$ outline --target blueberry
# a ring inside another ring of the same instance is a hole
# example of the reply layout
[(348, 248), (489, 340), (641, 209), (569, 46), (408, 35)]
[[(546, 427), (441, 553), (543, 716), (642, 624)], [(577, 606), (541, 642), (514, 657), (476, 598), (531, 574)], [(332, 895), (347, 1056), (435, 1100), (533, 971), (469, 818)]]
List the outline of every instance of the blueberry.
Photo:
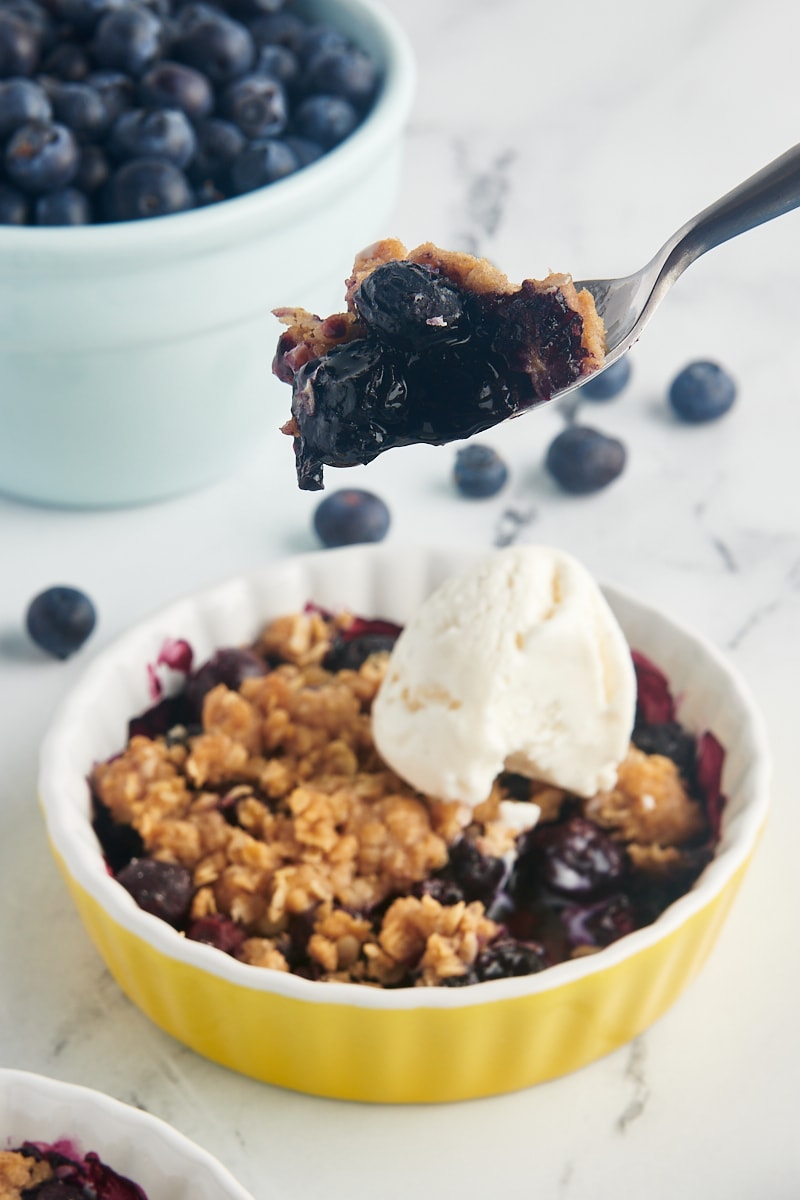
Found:
[(574, 494), (588, 494), (602, 489), (619, 476), (625, 465), (627, 454), (623, 443), (592, 428), (580, 425), (570, 425), (551, 442), (546, 455), (546, 466), (553, 477), (564, 490)]
[(119, 160), (159, 159), (182, 169), (190, 161), (196, 146), (196, 137), (192, 126), (185, 113), (177, 109), (135, 109), (122, 113), (113, 126), (108, 142), (109, 152)]
[(133, 220), (168, 215), (189, 210), (195, 205), (191, 188), (183, 172), (171, 163), (157, 159), (136, 159), (125, 164), (111, 177), (105, 192), (105, 204), (107, 219), (114, 221)]
[(136, 95), (136, 86), (134, 80), (122, 72), (110, 69), (100, 69), (89, 73), (85, 81), (96, 89), (103, 98), (110, 120), (112, 124), (122, 112), (134, 107)]
[(291, 88), (297, 81), (299, 74), (299, 64), (296, 56), (287, 46), (269, 44), (259, 47), (256, 62), (256, 72), (278, 80), (287, 88)]
[(337, 30), (325, 24), (314, 24), (305, 28), (297, 44), (297, 52), (303, 64), (308, 66), (318, 55), (345, 50), (348, 46), (347, 38)]
[(159, 56), (163, 48), (164, 32), (162, 23), (156, 15), (145, 7), (130, 5), (119, 10), (107, 13), (100, 21), (96, 29), (93, 44), (93, 55), (97, 66), (115, 69), (137, 78), (143, 75)]
[(172, 53), (178, 60), (196, 68), (208, 76), (214, 84), (225, 83), (246, 73), (252, 67), (255, 57), (255, 45), (249, 32), (240, 22), (206, 7), (195, 14), (194, 20), (187, 16), (183, 29), (179, 32), (172, 45)]
[(231, 165), (231, 182), (235, 194), (244, 194), (288, 176), (298, 170), (300, 166), (299, 160), (287, 144), (281, 140), (269, 138), (259, 138), (248, 143)]
[(73, 183), (75, 188), (89, 195), (99, 191), (106, 183), (110, 174), (110, 168), (107, 156), (101, 147), (89, 144), (81, 147), (78, 168)]
[(624, 356), (601, 372), (588, 377), (587, 381), (580, 387), (578, 395), (582, 398), (600, 402), (612, 399), (622, 392), (629, 382), (631, 374), (631, 364), (628, 356)]
[(288, 118), (288, 108), (286, 94), (282, 84), (277, 80), (267, 76), (247, 75), (224, 88), (220, 100), (221, 114), (236, 123), (249, 139), (277, 137), (285, 130)]
[(319, 503), (313, 517), (314, 529), (325, 547), (334, 547), (360, 543), (379, 542), (386, 536), (390, 523), (390, 515), (388, 507), (380, 497), (368, 491), (351, 488), (333, 492)]
[(83, 645), (94, 629), (96, 622), (95, 608), (88, 596), (74, 587), (60, 585), (49, 588), (39, 594), (31, 601), (26, 614), (26, 625), (29, 635), (36, 645), (56, 658), (66, 659)]
[(53, 10), (56, 17), (68, 24), (82, 31), (91, 31), (108, 12), (120, 9), (126, 5), (127, 0), (53, 0)]
[(514, 871), (513, 891), (524, 897), (542, 885), (567, 898), (592, 899), (616, 887), (627, 871), (627, 858), (624, 850), (600, 827), (580, 816), (574, 816), (563, 822), (538, 825), (524, 840)]
[(8, 78), (18, 76), (30, 76), (36, 68), (39, 57), (39, 42), (33, 27), (10, 10), (0, 9), (0, 78)]
[(648, 754), (657, 754), (669, 758), (674, 762), (684, 779), (691, 784), (694, 780), (697, 749), (697, 744), (694, 736), (675, 721), (667, 721), (662, 723), (638, 725), (633, 729), (632, 740), (639, 749)]
[(247, 144), (244, 135), (238, 127), (230, 122), (213, 116), (196, 127), (197, 146), (195, 154), (188, 168), (189, 177), (194, 184), (199, 186), (209, 181), (224, 191), (230, 186), (229, 174), (231, 165)]
[(585, 945), (604, 947), (633, 931), (635, 927), (635, 915), (630, 901), (624, 893), (618, 893), (588, 905), (568, 906), (562, 910), (561, 917), (570, 942), (573, 947)]
[(18, 18), (32, 30), (41, 49), (49, 49), (55, 42), (58, 35), (53, 21), (49, 12), (36, 0), (1, 0), (0, 9)]
[(314, 141), (288, 134), (282, 141), (292, 150), (302, 167), (309, 165), (321, 157), (324, 153), (323, 147)]
[(250, 32), (257, 46), (270, 45), (281, 45), (289, 49), (297, 56), (308, 31), (308, 24), (295, 13), (283, 10), (256, 17), (249, 22)]
[(34, 224), (41, 226), (64, 226), (89, 224), (92, 219), (92, 210), (87, 196), (76, 188), (65, 188), (47, 193), (37, 198), (34, 207)]
[(480, 900), (488, 906), (505, 876), (506, 870), (503, 858), (482, 854), (471, 840), (462, 836), (451, 848), (448, 863), (441, 873), (443, 878), (452, 879), (459, 887), (464, 898), (468, 901)]
[(89, 57), (84, 47), (76, 42), (66, 41), (55, 45), (44, 59), (42, 65), (42, 70), (46, 76), (66, 82), (81, 82), (86, 78), (90, 70), (91, 65)]
[(472, 498), (486, 498), (496, 495), (505, 485), (508, 478), (508, 468), (499, 454), (490, 446), (478, 443), (471, 443), (457, 451), (453, 476), (456, 487), (462, 495)]
[(0, 225), (24, 225), (28, 223), (28, 201), (24, 194), (16, 188), (6, 184), (0, 184)]
[(377, 70), (372, 60), (362, 51), (354, 47), (345, 45), (323, 50), (310, 59), (304, 81), (308, 92), (339, 96), (349, 101), (358, 108), (367, 106), (376, 92), (378, 79)]
[(726, 371), (716, 363), (708, 361), (697, 361), (688, 365), (674, 379), (669, 390), (669, 401), (674, 411), (682, 420), (692, 423), (700, 423), (718, 419), (730, 409), (735, 401), (737, 389), (734, 381)]
[(323, 664), (326, 670), (332, 671), (347, 670), (358, 670), (372, 654), (391, 651), (396, 640), (396, 635), (381, 633), (365, 633), (352, 638), (335, 640), (325, 658)]
[(307, 97), (298, 107), (295, 114), (296, 133), (319, 143), (326, 149), (331, 149), (342, 141), (356, 128), (359, 119), (356, 110), (350, 102), (340, 97), (320, 94)]
[(479, 954), (474, 965), (475, 974), (478, 982), (529, 975), (540, 972), (548, 965), (542, 947), (537, 944), (517, 941), (511, 938), (499, 938)]
[(102, 94), (95, 88), (84, 82), (78, 83), (62, 83), (53, 88), (51, 98), (55, 119), (70, 129), (79, 141), (95, 141), (101, 139), (110, 124), (109, 112)]
[(129, 892), (141, 909), (164, 920), (176, 928), (182, 925), (188, 915), (193, 893), (192, 873), (181, 864), (143, 858), (134, 859), (117, 874), (116, 879)]
[(245, 679), (264, 675), (268, 670), (267, 662), (253, 651), (244, 647), (238, 648), (232, 647), (219, 649), (188, 678), (185, 689), (185, 697), (192, 713), (199, 718), (205, 694), (220, 683), (232, 690), (237, 690)]
[(22, 77), (0, 81), (0, 138), (5, 139), (22, 125), (30, 121), (49, 121), (52, 116), (51, 104), (45, 89), (38, 83)]
[(180, 109), (192, 121), (198, 121), (208, 116), (214, 105), (214, 93), (208, 78), (194, 67), (166, 60), (155, 64), (142, 78), (139, 85), (139, 98), (142, 105), (148, 108)]
[(10, 180), (23, 190), (36, 193), (59, 189), (69, 184), (77, 172), (79, 157), (78, 145), (71, 131), (57, 122), (36, 122), (25, 123), (10, 139), (5, 152), (5, 170)]
[(379, 266), (366, 277), (355, 292), (354, 305), (358, 315), (373, 333), (392, 346), (422, 350), (434, 345), (463, 339), (466, 316), (461, 293), (453, 284), (427, 267), (408, 261), (396, 261)]

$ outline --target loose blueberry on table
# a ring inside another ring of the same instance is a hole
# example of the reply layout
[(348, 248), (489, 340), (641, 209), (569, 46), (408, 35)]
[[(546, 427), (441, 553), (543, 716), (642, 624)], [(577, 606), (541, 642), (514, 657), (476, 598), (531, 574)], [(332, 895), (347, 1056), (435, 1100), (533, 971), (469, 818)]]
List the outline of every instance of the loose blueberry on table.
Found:
[(697, 424), (715, 420), (727, 413), (733, 405), (737, 391), (736, 384), (727, 371), (716, 363), (708, 361), (696, 361), (682, 369), (672, 382), (668, 394), (669, 402), (675, 414), (684, 421)]
[(40, 593), (30, 602), (26, 614), (26, 625), (30, 638), (46, 653), (63, 660), (75, 653), (87, 640), (96, 625), (96, 613), (93, 603), (85, 593), (73, 587), (60, 585), (51, 587)]
[(255, 190), (302, 169), (348, 137), (368, 115), (382, 82), (375, 61), (339, 31), (294, 13), (290, 0), (244, 0), (235, 6), (203, 0), (62, 0), (6, 0), (0, 11), (0, 224), (69, 225), (134, 220), (186, 211)]
[(314, 528), (323, 545), (329, 548), (355, 544), (381, 541), (387, 534), (391, 519), (388, 507), (380, 497), (366, 490), (351, 488), (333, 492), (319, 503), (314, 513)]
[(280, 337), (272, 368), (279, 379), (292, 385), (291, 418), (282, 429), (293, 438), (299, 487), (310, 491), (323, 488), (323, 466), (348, 466), (371, 461), (387, 449), (417, 443), (439, 444), (464, 439), (525, 411), (603, 365), (604, 329), (589, 291), (577, 292), (568, 275), (550, 275), (544, 281), (527, 280), (517, 287), (486, 260), (425, 245), (410, 252), (398, 240), (386, 239), (358, 254), (347, 288), (347, 311), (322, 319), (300, 308), (278, 309), (275, 314), (289, 329)]
[(626, 462), (627, 454), (624, 444), (619, 440), (588, 426), (572, 424), (555, 437), (548, 448), (545, 461), (548, 471), (563, 490), (575, 494), (589, 494), (605, 488), (622, 473)]
[[(370, 738), (369, 712), (400, 628), (391, 623), (308, 607), (269, 623), (252, 646), (223, 648), (195, 669), (184, 653), (185, 686), (132, 720), (126, 749), (91, 772), (94, 826), (111, 872), (141, 906), (183, 934), (253, 966), (289, 971), (315, 981), (345, 981), (390, 987), (461, 986), (532, 973), (603, 948), (651, 922), (692, 885), (713, 856), (720, 832), (722, 748), (710, 732), (697, 737), (680, 723), (666, 679), (656, 665), (634, 652), (638, 701), (632, 743), (612, 790), (586, 799), (506, 772), (465, 829), (448, 807), (422, 796), (384, 767)], [(501, 801), (538, 804), (541, 820), (521, 834), (501, 821)]]
[(453, 472), (453, 478), (457, 489), (462, 495), (472, 498), (488, 498), (497, 494), (505, 485), (508, 479), (508, 468), (505, 462), (494, 448), (484, 444), (473, 442), (457, 451)]

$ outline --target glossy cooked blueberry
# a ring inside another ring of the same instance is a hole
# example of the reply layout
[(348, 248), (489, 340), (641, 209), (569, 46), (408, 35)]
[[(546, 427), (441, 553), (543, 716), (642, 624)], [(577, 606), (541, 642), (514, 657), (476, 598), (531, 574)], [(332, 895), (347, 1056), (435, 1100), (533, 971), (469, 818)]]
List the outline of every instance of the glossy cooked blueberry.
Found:
[(564, 490), (574, 494), (588, 494), (603, 489), (620, 475), (625, 466), (627, 454), (624, 444), (619, 440), (588, 426), (572, 424), (553, 439), (547, 451), (546, 464), (548, 470), (555, 480)]
[(175, 928), (181, 927), (188, 915), (194, 889), (191, 872), (181, 864), (145, 858), (134, 859), (117, 873), (116, 879), (129, 892), (140, 908), (149, 913), (166, 921)]
[(201, 72), (186, 64), (164, 60), (151, 67), (139, 81), (139, 102), (146, 108), (181, 110), (194, 123), (208, 116), (214, 106), (214, 91), (207, 77)]
[(354, 544), (378, 542), (384, 539), (389, 529), (391, 519), (388, 507), (380, 497), (371, 492), (360, 489), (346, 488), (332, 493), (320, 502), (314, 512), (313, 523), (316, 534), (325, 547), (336, 547)]
[(396, 640), (396, 635), (381, 633), (365, 633), (349, 639), (339, 638), (334, 641), (323, 663), (325, 669), (330, 671), (347, 670), (358, 670), (372, 654), (390, 652)]
[(39, 57), (39, 43), (34, 29), (25, 21), (13, 12), (0, 8), (0, 78), (6, 79), (18, 76), (29, 76), (35, 71)]
[(5, 151), (5, 170), (10, 181), (25, 191), (33, 193), (40, 193), (53, 190), (69, 185), (77, 172), (79, 157), (79, 149), (73, 133), (64, 126), (54, 122), (29, 122), (18, 129), (11, 137)]
[(690, 423), (702, 423), (718, 419), (730, 410), (736, 398), (737, 390), (735, 382), (727, 372), (715, 362), (697, 361), (688, 365), (674, 379), (669, 390), (669, 402), (676, 414), (683, 420)]
[(443, 878), (452, 879), (458, 884), (463, 896), (468, 902), (479, 900), (488, 906), (506, 875), (506, 867), (502, 858), (483, 854), (471, 840), (462, 836), (451, 848), (447, 865), (440, 873)]
[(269, 669), (268, 664), (253, 651), (245, 647), (223, 648), (217, 651), (193, 673), (187, 679), (184, 696), (192, 712), (199, 716), (202, 710), (203, 699), (208, 691), (221, 684), (232, 690), (237, 690), (246, 679), (265, 675)]
[(112, 11), (103, 16), (96, 28), (92, 48), (94, 61), (97, 66), (119, 70), (135, 78), (142, 76), (161, 54), (164, 41), (164, 29), (161, 21), (150, 9), (134, 5), (129, 5), (117, 11)]
[(288, 107), (286, 94), (282, 84), (274, 78), (251, 74), (235, 81), (224, 89), (220, 98), (220, 113), (236, 124), (248, 138), (271, 138), (281, 135), (286, 128), (288, 117)]
[(420, 350), (461, 340), (465, 337), (467, 320), (462, 293), (449, 281), (427, 267), (408, 261), (395, 261), (379, 266), (368, 275), (356, 290), (353, 301), (357, 313), (371, 332), (391, 346)]
[(74, 187), (70, 187), (46, 193), (35, 200), (34, 207), (34, 224), (41, 226), (65, 226), (90, 224), (92, 217), (91, 203), (85, 193)]
[(494, 448), (480, 443), (470, 443), (456, 452), (453, 476), (456, 487), (462, 495), (472, 498), (486, 498), (496, 495), (505, 485), (508, 479), (508, 468), (505, 462)]
[(542, 947), (537, 944), (508, 938), (500, 938), (493, 942), (479, 954), (474, 965), (474, 971), (477, 983), (506, 978), (526, 976), (543, 970), (548, 964)]
[(578, 906), (568, 906), (561, 910), (560, 916), (571, 944), (573, 948), (581, 946), (604, 947), (633, 931), (636, 926), (636, 918), (630, 899), (623, 893), (617, 893), (588, 905)]
[(0, 225), (24, 225), (28, 223), (29, 210), (27, 197), (18, 189), (6, 184), (0, 184)]
[(30, 121), (47, 122), (52, 118), (52, 107), (45, 89), (38, 83), (32, 80), (23, 78), (1, 80), (0, 85), (0, 138), (6, 138), (22, 125)]
[(253, 65), (255, 58), (255, 45), (252, 37), (246, 27), (232, 18), (207, 6), (192, 6), (196, 11), (196, 15), (187, 17), (172, 44), (171, 53), (175, 58), (203, 72), (215, 84), (225, 83), (246, 73)]
[(367, 106), (373, 98), (377, 88), (378, 76), (375, 64), (365, 53), (353, 46), (343, 45), (321, 50), (309, 60), (304, 82), (306, 89), (311, 93), (339, 96), (347, 100), (357, 108)]
[(657, 754), (669, 758), (675, 763), (684, 779), (691, 785), (694, 779), (697, 750), (696, 738), (675, 720), (656, 724), (637, 725), (632, 732), (632, 741), (640, 749), (648, 754)]
[(80, 590), (70, 586), (58, 585), (47, 589), (40, 593), (31, 601), (26, 614), (26, 625), (29, 635), (36, 645), (52, 656), (64, 660), (74, 653), (86, 642), (96, 625), (96, 611), (89, 597)]
[(182, 169), (188, 164), (195, 150), (196, 138), (192, 125), (185, 113), (177, 109), (134, 109), (121, 114), (115, 123), (109, 137), (108, 146), (110, 153), (120, 161), (140, 159), (160, 159)]
[(586, 899), (597, 897), (616, 887), (627, 872), (627, 859), (624, 849), (596, 824), (580, 816), (574, 816), (564, 821), (537, 825), (525, 838), (514, 870), (513, 891), (522, 896), (534, 894), (543, 886), (564, 897)]
[(111, 123), (109, 112), (102, 94), (88, 83), (60, 83), (51, 90), (51, 99), (55, 120), (71, 129), (77, 140), (84, 142), (101, 140)]
[(628, 385), (631, 374), (631, 363), (627, 354), (599, 373), (589, 376), (586, 382), (580, 386), (578, 395), (582, 398), (600, 402), (609, 400), (620, 394)]
[(181, 170), (169, 162), (159, 159), (136, 159), (122, 165), (111, 177), (104, 192), (104, 207), (107, 219), (115, 221), (135, 220), (169, 215), (189, 210), (194, 207), (194, 196), (187, 179)]
[(299, 104), (295, 113), (295, 131), (301, 136), (317, 142), (326, 149), (331, 149), (343, 141), (357, 127), (359, 119), (356, 110), (350, 102), (342, 97), (326, 95), (311, 95)]
[(109, 809), (93, 794), (93, 808), (92, 827), (100, 843), (107, 865), (114, 874), (130, 863), (132, 859), (142, 857), (144, 853), (144, 844), (140, 834), (132, 825), (114, 820)]
[(299, 160), (289, 146), (282, 139), (272, 138), (258, 138), (247, 143), (244, 148), (231, 164), (230, 173), (231, 185), (235, 194), (241, 195), (255, 190), (292, 174), (300, 168)]

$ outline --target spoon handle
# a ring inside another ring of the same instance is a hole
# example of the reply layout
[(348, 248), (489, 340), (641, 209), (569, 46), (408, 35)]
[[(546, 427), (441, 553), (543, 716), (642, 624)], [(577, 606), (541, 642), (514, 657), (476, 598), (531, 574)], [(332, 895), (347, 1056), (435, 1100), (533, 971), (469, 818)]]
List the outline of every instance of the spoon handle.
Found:
[(795, 146), (743, 182), (686, 223), (664, 247), (665, 263), (672, 282), (693, 262), (705, 252), (734, 237), (800, 206), (800, 144)]

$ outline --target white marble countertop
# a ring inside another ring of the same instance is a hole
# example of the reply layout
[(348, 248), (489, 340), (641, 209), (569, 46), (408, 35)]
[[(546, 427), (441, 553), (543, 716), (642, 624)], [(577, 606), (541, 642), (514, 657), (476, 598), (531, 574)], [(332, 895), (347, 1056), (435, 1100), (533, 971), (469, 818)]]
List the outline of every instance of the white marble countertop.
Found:
[[(622, 398), (587, 413), (593, 424), (624, 439), (630, 456), (624, 475), (602, 495), (578, 499), (559, 494), (541, 469), (543, 454), (563, 417), (547, 409), (491, 433), (512, 467), (513, 481), (502, 496), (477, 504), (457, 499), (449, 485), (452, 449), (412, 449), (331, 479), (371, 487), (390, 502), (397, 542), (491, 544), (507, 532), (569, 548), (602, 578), (658, 603), (714, 640), (743, 672), (765, 715), (775, 763), (773, 807), (766, 834), (709, 964), (673, 1009), (638, 1041), (569, 1078), (507, 1097), (442, 1107), (372, 1107), (303, 1097), (238, 1077), (174, 1044), (123, 998), (90, 945), (48, 852), (35, 796), (37, 746), (53, 710), (91, 657), (130, 623), (181, 593), (314, 544), (309, 522), (317, 498), (297, 492), (283, 438), (258, 447), (236, 476), (194, 495), (135, 510), (78, 513), (0, 501), (0, 998), (0, 1062), (99, 1088), (157, 1113), (218, 1155), (258, 1200), (530, 1197), (594, 1200), (647, 1196), (649, 1200), (781, 1200), (800, 1195), (800, 1145), (795, 1126), (800, 1070), (798, 945), (800, 812), (796, 776), (800, 626), (800, 415), (794, 371), (800, 219), (797, 211), (718, 249), (690, 268), (633, 352), (634, 379)], [(654, 6), (632, 0), (564, 5), (534, 0), (387, 0), (417, 47), (420, 83), (393, 233), (412, 244), (428, 239), (491, 256), (514, 278), (563, 268), (585, 278), (637, 269), (682, 221), (797, 141), (797, 51), (800, 11), (780, 0), (679, 0)], [(24, 642), (21, 617), (32, 594), (57, 580), (78, 583), (96, 599), (101, 622), (89, 646), (66, 664), (47, 661)], [(736, 408), (715, 426), (679, 427), (665, 408), (665, 391), (673, 375), (691, 358), (715, 358), (733, 372), (741, 389)]]

